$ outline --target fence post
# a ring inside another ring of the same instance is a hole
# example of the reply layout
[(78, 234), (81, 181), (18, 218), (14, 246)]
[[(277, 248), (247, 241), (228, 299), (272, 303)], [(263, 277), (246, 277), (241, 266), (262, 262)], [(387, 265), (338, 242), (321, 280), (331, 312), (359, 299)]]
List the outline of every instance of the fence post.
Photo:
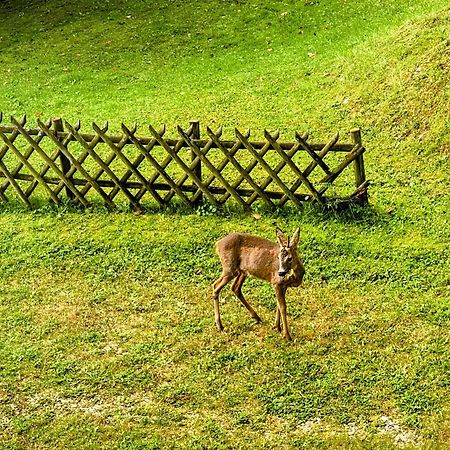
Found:
[[(60, 132), (64, 132), (64, 126), (61, 118), (53, 118), (52, 121), (53, 130), (57, 139), (62, 143), (62, 139), (58, 138), (57, 133)], [(59, 149), (59, 155), (61, 163), (62, 171), (65, 176), (69, 172), (71, 165), (69, 160)], [(65, 187), (66, 194), (70, 199), (74, 199), (74, 193), (70, 190), (68, 186)]]
[[(193, 140), (199, 140), (200, 138), (200, 124), (198, 120), (194, 120), (196, 121), (191, 121), (190, 123), (192, 127), (192, 134), (191, 136)], [(199, 159), (195, 166), (194, 165), (193, 171), (197, 177), (201, 180), (202, 178), (202, 173), (201, 160)], [(201, 193), (196, 200), (195, 204), (201, 204), (203, 195)], [(191, 160), (193, 161), (196, 157), (195, 153), (191, 150)]]
[[(354, 167), (355, 179), (355, 187), (358, 189), (366, 180), (364, 164), (363, 153), (355, 159), (353, 163)], [(358, 145), (358, 144), (362, 146), (361, 132), (359, 128), (355, 128), (350, 131), (353, 145)], [(366, 190), (360, 195), (361, 203), (364, 205), (368, 203), (368, 196)]]

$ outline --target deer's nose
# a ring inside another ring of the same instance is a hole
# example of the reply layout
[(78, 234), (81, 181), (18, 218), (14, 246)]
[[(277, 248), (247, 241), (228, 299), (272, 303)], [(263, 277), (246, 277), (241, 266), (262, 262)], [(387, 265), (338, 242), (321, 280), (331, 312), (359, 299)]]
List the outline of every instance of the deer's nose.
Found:
[(281, 277), (284, 277), (285, 276), (287, 272), (285, 271), (278, 271), (278, 275)]

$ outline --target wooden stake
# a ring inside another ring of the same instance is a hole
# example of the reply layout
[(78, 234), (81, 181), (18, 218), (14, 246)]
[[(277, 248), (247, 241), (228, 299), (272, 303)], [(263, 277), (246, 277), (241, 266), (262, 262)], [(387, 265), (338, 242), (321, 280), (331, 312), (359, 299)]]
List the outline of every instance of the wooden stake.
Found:
[[(354, 167), (355, 179), (355, 186), (357, 189), (366, 182), (363, 154), (362, 152), (353, 162)], [(359, 128), (355, 128), (350, 131), (353, 144), (358, 145), (362, 147), (362, 143), (361, 132)], [(362, 204), (368, 204), (368, 197), (367, 193), (361, 195), (361, 200)]]
[[(60, 142), (63, 139), (58, 138), (58, 132), (64, 132), (64, 127), (63, 122), (61, 118), (53, 118), (52, 121), (52, 125), (55, 135)], [(66, 155), (59, 151), (59, 155), (61, 164), (62, 171), (66, 177), (69, 171), (71, 167), (70, 162)], [(74, 193), (70, 190), (68, 186), (65, 187), (67, 197), (68, 196), (71, 200), (75, 197)]]
[[(200, 124), (198, 120), (189, 122), (192, 128), (192, 132), (191, 137), (194, 140), (200, 140)], [(193, 168), (193, 172), (195, 173), (199, 180), (202, 180), (202, 172), (201, 161), (198, 157), (197, 163)], [(194, 202), (195, 205), (201, 204), (203, 195), (200, 191), (199, 194)], [(191, 160), (194, 161), (198, 156), (191, 150)]]

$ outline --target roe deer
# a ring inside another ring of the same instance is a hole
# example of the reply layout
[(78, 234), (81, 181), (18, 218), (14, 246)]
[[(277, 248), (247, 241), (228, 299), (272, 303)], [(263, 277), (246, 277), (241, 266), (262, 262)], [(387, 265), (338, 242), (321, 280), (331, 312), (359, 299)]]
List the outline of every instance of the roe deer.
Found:
[(260, 317), (245, 299), (241, 290), (243, 283), (248, 275), (270, 282), (274, 288), (277, 300), (277, 307), (274, 328), (281, 333), (280, 319), (281, 315), (283, 327), (283, 335), (287, 340), (291, 340), (287, 321), (285, 296), (286, 290), (290, 287), (296, 287), (301, 285), (304, 274), (304, 268), (297, 252), (300, 231), (297, 227), (290, 241), (278, 227), (276, 231), (278, 244), (264, 238), (243, 233), (233, 233), (226, 236), (217, 242), (215, 247), (223, 268), (222, 276), (213, 284), (215, 324), (219, 331), (223, 330), (220, 316), (219, 303), (220, 292), (227, 283), (233, 279), (232, 291), (236, 296), (249, 311), (251, 315), (257, 322), (261, 322)]

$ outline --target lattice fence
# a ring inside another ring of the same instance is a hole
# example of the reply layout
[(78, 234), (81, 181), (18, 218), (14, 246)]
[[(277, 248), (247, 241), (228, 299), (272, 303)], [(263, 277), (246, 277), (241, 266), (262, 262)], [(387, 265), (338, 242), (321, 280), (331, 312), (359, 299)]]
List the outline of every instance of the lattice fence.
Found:
[[(25, 116), (19, 120), (11, 117), (11, 126), (2, 125), (0, 116), (0, 177), (5, 180), (0, 186), (0, 201), (7, 202), (12, 194), (32, 208), (32, 198), (46, 196), (58, 205), (65, 197), (86, 207), (99, 199), (111, 207), (124, 200), (139, 211), (145, 202), (155, 203), (161, 207), (178, 201), (192, 207), (205, 200), (217, 206), (231, 199), (247, 211), (256, 202), (261, 202), (270, 207), (280, 207), (289, 202), (298, 206), (304, 201), (312, 200), (324, 204), (337, 201), (366, 204), (368, 183), (365, 178), (363, 155), (364, 151), (359, 130), (351, 130), (352, 144), (338, 143), (338, 134), (325, 144), (308, 143), (308, 136), (296, 133), (294, 142), (279, 141), (279, 132), (264, 131), (264, 142), (250, 141), (250, 131), (235, 130), (235, 140), (222, 140), (222, 127), (215, 131), (206, 128), (207, 138), (201, 138), (199, 122), (192, 122), (186, 130), (178, 127), (178, 138), (166, 138), (164, 126), (157, 130), (149, 125), (150, 137), (136, 136), (136, 127), (130, 128), (122, 124), (122, 134), (115, 135), (108, 133), (108, 123), (102, 127), (93, 123), (93, 133), (87, 134), (80, 131), (80, 122), (73, 124), (56, 119), (45, 122), (38, 120), (38, 127), (27, 129)], [(349, 175), (344, 170), (351, 165), (355, 170)], [(339, 193), (339, 189), (348, 190), (344, 196)], [(343, 180), (340, 186), (336, 181), (338, 177)]]

